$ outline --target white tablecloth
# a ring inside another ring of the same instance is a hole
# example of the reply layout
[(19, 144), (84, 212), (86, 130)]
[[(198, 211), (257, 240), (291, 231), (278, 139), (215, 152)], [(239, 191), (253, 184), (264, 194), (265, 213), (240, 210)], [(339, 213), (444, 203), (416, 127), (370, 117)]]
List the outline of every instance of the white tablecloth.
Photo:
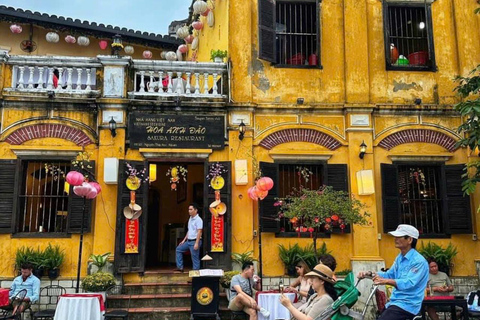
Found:
[(54, 320), (103, 320), (103, 315), (100, 309), (100, 303), (98, 297), (60, 297), (56, 309)]
[[(270, 316), (268, 319), (263, 316), (259, 311), (258, 315), (258, 319), (261, 320), (268, 320), (285, 319), (289, 320), (291, 317), (290, 312), (281, 304), (279, 298), (281, 293), (259, 293), (257, 299), (258, 297), (258, 305), (264, 308), (270, 312)], [(294, 293), (284, 293), (285, 297), (286, 296), (293, 302), (295, 298), (296, 294)]]

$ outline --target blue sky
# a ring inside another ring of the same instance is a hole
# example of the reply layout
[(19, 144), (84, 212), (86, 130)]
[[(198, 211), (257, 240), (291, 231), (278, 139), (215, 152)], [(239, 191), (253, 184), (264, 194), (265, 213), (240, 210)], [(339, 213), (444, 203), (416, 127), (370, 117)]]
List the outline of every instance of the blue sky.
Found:
[(164, 35), (168, 34), (168, 26), (172, 20), (181, 20), (188, 17), (188, 8), (193, 0), (0, 0), (1, 5), (44, 13), (57, 15), (94, 22), (137, 30), (151, 32)]

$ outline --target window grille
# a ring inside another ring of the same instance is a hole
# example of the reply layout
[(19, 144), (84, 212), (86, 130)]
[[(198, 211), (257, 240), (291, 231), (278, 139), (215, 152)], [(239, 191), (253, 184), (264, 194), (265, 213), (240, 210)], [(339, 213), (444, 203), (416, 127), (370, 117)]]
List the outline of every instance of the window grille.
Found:
[(65, 190), (65, 175), (70, 169), (70, 162), (63, 162), (25, 161), (23, 164), (23, 182), (19, 197), (18, 231), (34, 233), (39, 232), (66, 232), (68, 207), (68, 190)]
[(410, 224), (419, 229), (420, 233), (426, 235), (441, 234), (445, 234), (442, 211), (442, 202), (440, 188), (440, 167), (436, 166), (420, 166), (402, 165), (398, 167), (398, 182), (400, 201), (401, 223)]
[(306, 65), (315, 66), (319, 64), (318, 54), (317, 23), (317, 6), (316, 2), (277, 2), (276, 9), (276, 25), (277, 55), (277, 63), (281, 65)]

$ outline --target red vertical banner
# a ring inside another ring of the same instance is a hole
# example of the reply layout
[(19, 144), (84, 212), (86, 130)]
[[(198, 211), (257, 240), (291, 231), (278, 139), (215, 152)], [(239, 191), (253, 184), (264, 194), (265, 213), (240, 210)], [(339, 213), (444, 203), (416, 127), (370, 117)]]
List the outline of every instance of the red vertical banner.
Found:
[(222, 215), (217, 215), (219, 216), (212, 215), (211, 230), (211, 252), (224, 252), (224, 216)]
[(137, 219), (133, 220), (129, 219), (126, 219), (125, 230), (125, 253), (130, 254), (132, 254), (139, 253), (138, 249), (139, 241), (139, 220)]

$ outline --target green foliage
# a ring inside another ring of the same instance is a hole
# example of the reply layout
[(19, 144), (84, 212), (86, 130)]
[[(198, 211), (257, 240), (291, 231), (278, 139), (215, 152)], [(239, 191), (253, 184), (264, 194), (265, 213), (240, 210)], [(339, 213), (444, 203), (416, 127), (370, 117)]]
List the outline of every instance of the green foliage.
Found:
[(287, 268), (290, 266), (295, 266), (298, 262), (300, 259), (299, 257), (303, 252), (302, 248), (297, 244), (299, 243), (296, 243), (292, 246), (290, 243), (287, 249), (283, 244), (278, 244), (279, 250), (279, 256), (280, 258)]
[(224, 59), (226, 56), (227, 58), (227, 50), (213, 50), (212, 48), (211, 53), (211, 59), (212, 61), (217, 57)]
[(106, 253), (97, 255), (93, 254), (90, 257), (91, 260), (92, 258), (92, 264), (96, 266), (97, 266), (98, 270), (97, 272), (101, 272), (103, 268), (106, 264), (111, 253), (109, 252)]
[(89, 292), (99, 292), (106, 291), (110, 287), (116, 284), (114, 276), (112, 274), (103, 272), (98, 272), (93, 274), (92, 274), (85, 277), (82, 282), (82, 288)]
[(240, 271), (226, 271), (219, 281), (220, 281), (220, 285), (224, 288), (230, 288), (231, 280), (235, 275), (240, 274)]
[(246, 262), (250, 262), (259, 261), (253, 257), (253, 251), (247, 251), (249, 252), (239, 253), (232, 253), (232, 255), (231, 257), (233, 262), (237, 263), (241, 266)]
[(445, 267), (450, 268), (453, 259), (457, 254), (457, 248), (451, 243), (445, 248), (435, 243), (429, 241), (426, 246), (422, 241), (421, 246), (418, 250), (419, 253), (423, 255), (427, 260), (432, 257), (436, 261), (438, 265), (440, 270), (445, 270)]
[(20, 270), (22, 265), (25, 263), (33, 263), (35, 253), (33, 248), (25, 246), (21, 246), (23, 247), (18, 248), (16, 252), (15, 259), (15, 270)]
[(31, 247), (23, 246), (18, 249), (17, 250), (15, 258), (15, 269), (20, 270), (22, 264), (27, 263), (32, 263), (34, 270), (45, 268), (53, 270), (54, 269), (58, 269), (64, 261), (65, 257), (65, 250), (58, 245), (53, 246), (50, 244), (43, 250), (38, 247), (35, 249)]
[(45, 267), (51, 270), (57, 269), (61, 268), (60, 267), (63, 263), (65, 259), (66, 253), (65, 255), (65, 250), (63, 249), (58, 245), (52, 246), (50, 243), (46, 248), (44, 252), (44, 263)]

